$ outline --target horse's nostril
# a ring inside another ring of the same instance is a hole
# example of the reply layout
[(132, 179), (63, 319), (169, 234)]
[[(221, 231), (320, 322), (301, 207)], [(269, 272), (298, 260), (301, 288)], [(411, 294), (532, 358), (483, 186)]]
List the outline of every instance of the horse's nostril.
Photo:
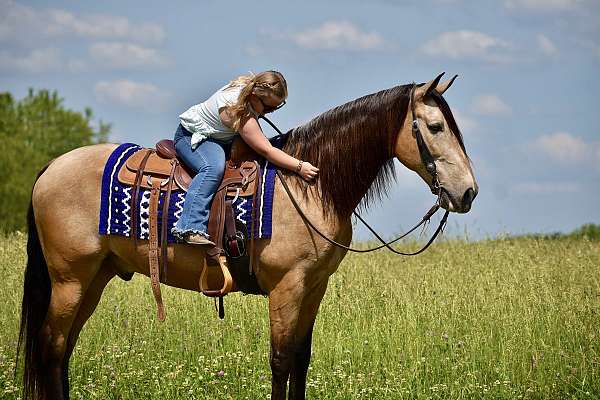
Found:
[(474, 190), (473, 188), (468, 188), (470, 189), (467, 189), (463, 196), (462, 203), (463, 203), (463, 207), (467, 209), (470, 209), (472, 203), (477, 194)]

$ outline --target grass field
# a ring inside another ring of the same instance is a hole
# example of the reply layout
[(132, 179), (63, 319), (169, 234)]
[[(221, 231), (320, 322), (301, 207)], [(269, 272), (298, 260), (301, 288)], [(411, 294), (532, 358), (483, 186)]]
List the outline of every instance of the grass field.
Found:
[[(439, 243), (417, 258), (399, 258), (382, 252), (371, 255), (349, 255), (332, 278), (314, 329), (313, 356), (308, 379), (308, 399), (600, 399), (600, 241), (561, 239), (520, 238), (469, 243), (457, 240)], [(71, 364), (71, 399), (268, 399), (270, 388), (267, 299), (236, 294), (226, 297), (226, 320), (218, 320), (212, 301), (198, 294), (162, 287), (168, 319), (163, 324), (156, 322), (154, 301), (147, 278), (135, 276), (131, 282), (112, 280), (96, 312), (84, 329)], [(13, 375), (25, 253), (24, 235), (0, 236), (0, 399), (18, 399), (20, 388)]]

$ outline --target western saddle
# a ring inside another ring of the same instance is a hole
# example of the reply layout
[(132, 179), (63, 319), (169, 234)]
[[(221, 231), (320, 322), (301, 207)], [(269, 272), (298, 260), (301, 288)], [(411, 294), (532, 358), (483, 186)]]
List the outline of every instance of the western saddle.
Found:
[[(209, 217), (208, 232), (211, 240), (215, 242), (215, 246), (207, 249), (202, 265), (199, 287), (203, 294), (210, 297), (219, 298), (219, 317), (224, 318), (222, 297), (237, 289), (228, 265), (226, 254), (236, 258), (245, 254), (244, 238), (237, 233), (231, 197), (235, 196), (251, 197), (253, 202), (250, 232), (249, 274), (253, 272), (254, 236), (254, 212), (260, 188), (260, 169), (258, 163), (259, 156), (240, 139), (236, 139), (233, 144), (229, 158), (226, 163), (223, 179), (212, 201)], [(167, 259), (168, 213), (171, 193), (180, 190), (186, 192), (193, 177), (193, 172), (178, 159), (173, 141), (165, 139), (158, 142), (154, 149), (148, 148), (141, 149), (129, 157), (118, 173), (119, 182), (133, 187), (131, 202), (131, 237), (137, 241), (138, 210), (137, 206), (141, 188), (150, 189), (149, 222), (149, 266), (152, 289), (157, 304), (159, 320), (164, 322), (165, 316), (160, 287), (160, 282), (167, 277)], [(159, 209), (161, 194), (163, 201), (160, 215), (161, 223), (160, 236), (158, 231)]]

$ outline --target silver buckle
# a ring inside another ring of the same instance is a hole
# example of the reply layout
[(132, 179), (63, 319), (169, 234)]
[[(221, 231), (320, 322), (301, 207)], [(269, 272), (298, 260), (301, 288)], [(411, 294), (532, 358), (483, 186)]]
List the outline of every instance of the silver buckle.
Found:
[(419, 131), (419, 128), (417, 119), (413, 119), (412, 124), (412, 128), (413, 132), (415, 132)]

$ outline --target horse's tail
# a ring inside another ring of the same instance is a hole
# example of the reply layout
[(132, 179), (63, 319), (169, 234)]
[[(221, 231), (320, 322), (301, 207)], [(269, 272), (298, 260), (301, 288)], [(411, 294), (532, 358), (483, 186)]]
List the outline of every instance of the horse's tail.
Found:
[[(48, 310), (51, 294), (51, 287), (49, 273), (38, 235), (32, 201), (30, 200), (27, 216), (28, 231), (27, 250), (27, 263), (24, 275), (24, 284), (19, 335), (17, 347), (17, 366), (22, 347), (24, 359), (23, 374), (23, 399), (38, 399), (42, 394), (42, 373), (41, 369), (42, 357), (42, 344), (40, 338), (40, 332)], [(36, 181), (43, 174), (50, 164), (48, 164), (37, 174)]]

